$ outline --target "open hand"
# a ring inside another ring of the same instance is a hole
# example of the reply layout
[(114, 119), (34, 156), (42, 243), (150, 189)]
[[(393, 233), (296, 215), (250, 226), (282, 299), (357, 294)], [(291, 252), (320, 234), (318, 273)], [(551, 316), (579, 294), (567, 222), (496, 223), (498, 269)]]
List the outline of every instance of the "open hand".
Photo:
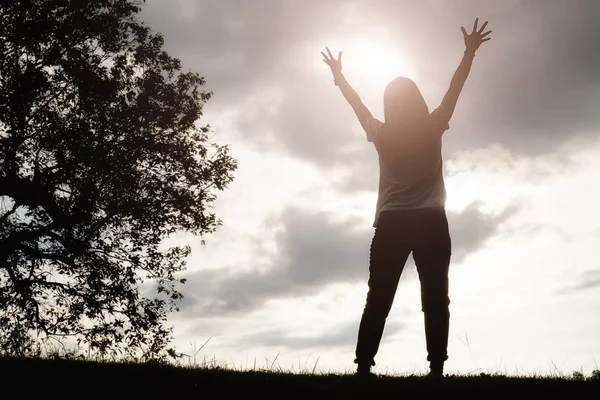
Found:
[(338, 59), (336, 60), (333, 56), (328, 47), (326, 47), (326, 48), (328, 55), (327, 55), (323, 52), (321, 52), (324, 58), (323, 61), (330, 67), (332, 72), (334, 76), (341, 74), (342, 68), (342, 61), (341, 63), (342, 56), (342, 52), (340, 51), (338, 55)]
[(468, 35), (463, 25), (461, 28), (464, 38), (465, 45), (467, 50), (474, 53), (480, 46), (484, 42), (488, 41), (492, 38), (484, 38), (488, 35), (493, 31), (490, 30), (484, 33), (482, 33), (488, 23), (487, 21), (483, 24), (479, 30), (477, 30), (478, 19), (477, 17), (474, 23), (472, 32)]

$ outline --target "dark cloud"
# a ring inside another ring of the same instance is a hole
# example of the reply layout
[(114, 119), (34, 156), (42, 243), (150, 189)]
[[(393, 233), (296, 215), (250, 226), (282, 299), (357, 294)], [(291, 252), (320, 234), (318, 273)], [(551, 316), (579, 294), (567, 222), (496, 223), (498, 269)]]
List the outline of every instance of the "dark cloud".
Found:
[[(274, 298), (296, 298), (317, 293), (330, 284), (348, 282), (366, 282), (368, 278), (369, 251), (373, 230), (361, 220), (349, 219), (342, 221), (332, 221), (330, 215), (323, 213), (311, 213), (296, 209), (288, 209), (281, 215), (280, 220), (283, 228), (276, 236), (277, 254), (269, 261), (262, 264), (248, 261), (248, 265), (212, 270), (201, 270), (190, 273), (184, 290), (185, 297), (181, 308), (183, 312), (198, 315), (234, 315), (246, 313)], [(478, 203), (474, 203), (459, 213), (448, 213), (453, 245), (453, 263), (461, 263), (470, 254), (480, 249), (497, 231), (499, 225), (509, 217), (516, 208), (512, 207), (497, 215), (481, 213)], [(415, 276), (412, 259), (405, 270), (405, 274)], [(257, 254), (257, 259), (263, 259), (262, 254)]]
[(175, 56), (181, 58), (187, 68), (193, 68), (206, 76), (210, 88), (215, 89), (217, 97), (231, 99), (247, 96), (260, 87), (253, 87), (255, 82), (269, 82), (289, 77), (300, 72), (301, 68), (293, 55), (299, 44), (313, 40), (324, 31), (335, 12), (344, 8), (344, 0), (332, 0), (324, 2), (316, 0), (304, 0), (301, 5), (295, 2), (284, 2), (277, 0), (261, 0), (249, 2), (244, 0), (188, 0), (168, 1), (150, 1), (143, 9), (141, 16), (152, 28), (164, 35), (166, 48)]
[(576, 1), (570, 2), (559, 1), (537, 2), (525, 2), (494, 19), (494, 34), (499, 41), (477, 57), (474, 69), (479, 69), (475, 80), (468, 83), (470, 92), (477, 95), (479, 101), (473, 100), (462, 114), (471, 118), (480, 129), (473, 135), (480, 137), (474, 141), (496, 141), (507, 145), (515, 152), (534, 154), (551, 151), (558, 145), (575, 134), (590, 133), (597, 136), (597, 132), (586, 132), (600, 123), (596, 105), (600, 99), (600, 54), (597, 50), (597, 45), (600, 41), (600, 27), (597, 23), (600, 13), (600, 3), (593, 1)]

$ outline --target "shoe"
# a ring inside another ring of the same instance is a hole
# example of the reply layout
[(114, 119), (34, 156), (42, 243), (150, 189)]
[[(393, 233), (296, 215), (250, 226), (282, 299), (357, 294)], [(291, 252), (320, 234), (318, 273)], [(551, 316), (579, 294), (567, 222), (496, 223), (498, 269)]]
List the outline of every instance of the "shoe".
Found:
[(368, 365), (358, 365), (356, 373), (356, 376), (363, 377), (365, 377), (373, 375), (370, 370), (372, 368)]
[(361, 377), (372, 377), (376, 376), (371, 372), (371, 367), (375, 365), (375, 361), (371, 361), (371, 363), (365, 363), (359, 362), (357, 358), (354, 362), (358, 364), (356, 374), (356, 376)]
[(442, 378), (444, 376), (443, 371), (443, 366), (444, 366), (443, 362), (431, 362), (430, 365), (430, 371), (428, 375), (430, 377), (438, 378)]

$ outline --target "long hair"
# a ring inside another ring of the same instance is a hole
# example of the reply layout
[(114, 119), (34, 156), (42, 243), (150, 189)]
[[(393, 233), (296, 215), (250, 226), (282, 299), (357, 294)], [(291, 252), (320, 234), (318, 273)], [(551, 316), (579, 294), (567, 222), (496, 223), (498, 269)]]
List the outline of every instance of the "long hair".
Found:
[(391, 81), (386, 87), (384, 94), (384, 111), (385, 123), (392, 126), (399, 131), (407, 131), (412, 129), (429, 116), (429, 112), (428, 107), (420, 91), (415, 83), (411, 79), (404, 77), (398, 77)]
[(436, 144), (429, 132), (429, 109), (418, 87), (410, 78), (398, 77), (390, 82), (387, 86), (384, 93), (384, 112), (385, 120), (377, 148), (378, 153), (388, 167), (401, 176), (411, 180), (417, 179), (428, 170), (430, 165), (435, 160)]

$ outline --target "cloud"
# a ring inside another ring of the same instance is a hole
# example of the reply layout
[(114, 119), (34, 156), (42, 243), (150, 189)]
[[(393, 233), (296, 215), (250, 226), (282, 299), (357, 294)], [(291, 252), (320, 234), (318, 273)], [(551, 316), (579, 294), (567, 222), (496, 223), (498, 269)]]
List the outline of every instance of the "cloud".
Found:
[(477, 201), (471, 204), (460, 212), (447, 212), (452, 243), (452, 262), (460, 264), (464, 261), (467, 256), (476, 252), (482, 248), (488, 240), (492, 239), (499, 229), (500, 225), (517, 212), (519, 208), (517, 205), (510, 205), (497, 214), (488, 214), (481, 211), (482, 202)]
[[(304, 295), (317, 292), (329, 284), (340, 282), (352, 282), (366, 280), (368, 275), (367, 265), (371, 231), (368, 227), (357, 228), (363, 220), (351, 219), (340, 222), (331, 221), (326, 213), (314, 213), (304, 212), (294, 209), (286, 209), (280, 218), (282, 229), (275, 237), (277, 252), (271, 260), (256, 265), (250, 260), (248, 265), (241, 268), (231, 267), (215, 270), (201, 270), (190, 274), (186, 286), (191, 288), (190, 298), (198, 293), (197, 301), (202, 302), (202, 312), (214, 315), (227, 313), (246, 312), (259, 306), (269, 299)], [(182, 303), (182, 311), (192, 305), (197, 306), (196, 302), (188, 298), (188, 303)], [(257, 259), (264, 258), (262, 254), (257, 254)]]
[[(369, 251), (373, 230), (360, 219), (351, 218), (339, 221), (333, 220), (330, 214), (318, 212), (310, 212), (290, 207), (284, 211), (280, 217), (281, 228), (275, 235), (276, 252), (269, 257), (265, 257), (264, 250), (257, 249), (256, 260), (266, 260), (254, 263), (251, 259), (245, 265), (190, 272), (187, 277), (188, 281), (183, 290), (185, 296), (181, 308), (183, 313), (208, 316), (237, 315), (252, 311), (272, 299), (308, 296), (322, 291), (330, 284), (367, 282), (368, 276)], [(474, 203), (459, 213), (448, 213), (453, 245), (453, 263), (460, 264), (469, 255), (481, 249), (486, 242), (496, 234), (500, 224), (514, 212), (515, 207), (508, 208), (499, 214), (487, 214), (480, 211), (478, 203)], [(403, 273), (415, 276), (410, 268)]]
[[(414, 22), (430, 27), (428, 36), (414, 37), (423, 30), (406, 24), (412, 32), (404, 39), (413, 42), (415, 56), (423, 73), (417, 84), (426, 88), (425, 95), (433, 108), (439, 103), (462, 56), (462, 39), (457, 25), (464, 25), (468, 28), (475, 17), (488, 21), (492, 40), (481, 47), (476, 56), (468, 79), (462, 92), (445, 143), (447, 152), (466, 146), (484, 146), (490, 143), (500, 143), (516, 153), (527, 155), (550, 152), (574, 135), (596, 135), (595, 129), (600, 121), (596, 105), (600, 100), (600, 53), (596, 50), (600, 37), (600, 28), (596, 22), (600, 16), (600, 9), (594, 0), (583, 0), (572, 3), (556, 0), (542, 2), (508, 1), (483, 3), (475, 1), (449, 2), (421, 2), (416, 16), (404, 2), (386, 2), (379, 7), (371, 7), (371, 13), (381, 15), (383, 24), (391, 24), (401, 11), (408, 11)], [(422, 15), (428, 15), (428, 20), (423, 22)]]
[(595, 270), (586, 271), (581, 274), (581, 282), (577, 284), (568, 286), (558, 291), (562, 294), (566, 294), (586, 290), (593, 288), (600, 287), (600, 269)]
[[(305, 330), (312, 332), (312, 334), (300, 334), (281, 328), (264, 330), (243, 336), (236, 344), (243, 348), (245, 346), (262, 346), (279, 348), (283, 347), (290, 350), (303, 350), (311, 348), (316, 349), (330, 349), (351, 347), (355, 346), (357, 339), (359, 320), (353, 320), (340, 323), (336, 323), (330, 326), (309, 327)], [(405, 325), (394, 320), (390, 320), (386, 325), (385, 332), (387, 338), (403, 330)]]
[[(303, 1), (301, 6), (294, 2), (260, 0), (261, 8), (253, 2), (208, 0), (204, 1), (181, 0), (147, 2), (142, 15), (149, 25), (164, 34), (167, 50), (182, 59), (186, 68), (194, 69), (207, 77), (207, 87), (216, 94), (206, 107), (215, 115), (229, 108), (237, 111), (231, 121), (247, 144), (263, 143), (259, 137), (271, 134), (274, 146), (271, 150), (285, 152), (323, 166), (330, 166), (351, 138), (350, 134), (358, 125), (343, 98), (332, 85), (326, 70), (314, 70), (314, 63), (320, 61), (318, 52), (332, 37), (343, 43), (360, 34), (396, 41), (419, 67), (420, 77), (418, 83), (433, 108), (440, 101), (460, 60), (463, 45), (459, 25), (468, 25), (475, 16), (489, 20), (493, 38), (478, 54), (458, 105), (445, 146), (449, 152), (466, 145), (481, 146), (495, 141), (518, 153), (530, 154), (550, 151), (573, 135), (595, 134), (592, 129), (600, 123), (596, 105), (600, 100), (600, 56), (596, 49), (600, 40), (599, 9), (595, 0), (577, 0), (577, 7), (565, 1), (525, 2), (511, 1), (485, 3), (467, 1), (441, 4), (437, 2), (413, 2)], [(273, 100), (268, 97), (274, 90), (284, 94)], [(366, 88), (364, 83), (356, 82), (357, 87)], [(248, 107), (248, 102), (257, 103), (256, 107)]]
[(283, 2), (276, 0), (259, 0), (260, 5), (242, 0), (225, 1), (219, 0), (175, 0), (149, 2), (144, 8), (141, 16), (155, 30), (164, 34), (167, 49), (183, 60), (188, 68), (193, 68), (206, 76), (210, 87), (219, 89), (218, 97), (231, 99), (243, 95), (258, 81), (280, 80), (298, 72), (298, 63), (292, 52), (300, 45), (318, 37), (327, 27), (332, 14), (345, 8), (345, 1), (333, 0), (324, 3), (316, 0), (304, 0), (302, 5), (292, 2)]

